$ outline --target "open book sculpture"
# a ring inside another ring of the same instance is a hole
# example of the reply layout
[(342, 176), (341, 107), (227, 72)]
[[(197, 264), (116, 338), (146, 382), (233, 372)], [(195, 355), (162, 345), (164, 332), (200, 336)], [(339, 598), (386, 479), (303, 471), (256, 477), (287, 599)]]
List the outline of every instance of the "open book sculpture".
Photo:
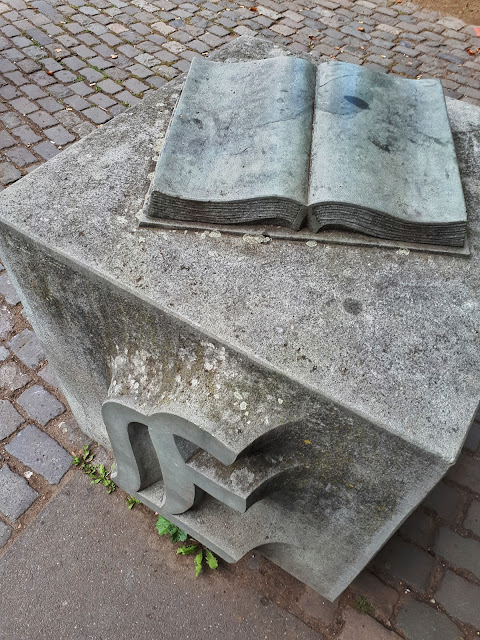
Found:
[(339, 62), (314, 65), (300, 58), (281, 57), (227, 65), (195, 58), (173, 115), (151, 187), (147, 216), (169, 220), (228, 225), (255, 223), (282, 225), (297, 230), (305, 226), (314, 233), (322, 229), (341, 228), (389, 240), (463, 247), (466, 233), (466, 211), (453, 141), (441, 85), (438, 80), (409, 80), (380, 73), (355, 65)]

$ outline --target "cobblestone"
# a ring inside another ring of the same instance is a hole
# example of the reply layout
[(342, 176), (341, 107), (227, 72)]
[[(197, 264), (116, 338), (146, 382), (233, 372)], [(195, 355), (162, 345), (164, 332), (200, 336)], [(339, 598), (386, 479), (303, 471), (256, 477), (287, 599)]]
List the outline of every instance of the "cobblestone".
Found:
[(4, 307), (0, 308), (0, 339), (6, 338), (11, 331), (14, 325), (14, 317), (5, 305)]
[(18, 294), (10, 280), (6, 272), (0, 273), (0, 295), (3, 296), (7, 303), (11, 305), (16, 305), (20, 300)]
[(8, 400), (0, 400), (0, 441), (10, 436), (21, 425), (25, 422), (25, 420)]
[(10, 443), (5, 447), (8, 452), (34, 471), (40, 474), (51, 484), (57, 484), (65, 474), (71, 465), (71, 456), (52, 438), (33, 425), (27, 425), (24, 429), (20, 431)]
[(10, 527), (1, 521), (0, 522), (0, 548), (1, 548), (6, 544), (9, 539), (11, 535), (11, 527)]
[(64, 405), (60, 402), (41, 385), (34, 385), (23, 392), (17, 400), (18, 404), (35, 420), (44, 426), (52, 419), (63, 413), (65, 409)]
[(434, 598), (452, 615), (462, 621), (470, 624), (480, 630), (480, 587), (449, 571), (448, 571)]
[(450, 523), (454, 521), (459, 509), (461, 502), (461, 496), (457, 490), (441, 482), (436, 486), (423, 503), (426, 507), (431, 509), (436, 512), (439, 517)]
[(395, 535), (382, 549), (373, 561), (373, 565), (376, 569), (389, 578), (394, 581), (399, 580), (407, 584), (420, 593), (425, 593), (428, 587), (432, 570), (434, 565), (434, 559), (428, 554), (417, 547), (404, 541)]
[(373, 619), (352, 609), (348, 608), (344, 613), (344, 618), (345, 624), (338, 640), (400, 640), (400, 637), (395, 633), (388, 630), (379, 623)]
[(396, 625), (403, 634), (407, 640), (449, 640), (459, 640), (461, 633), (460, 629), (445, 615), (433, 607), (415, 600), (411, 597), (408, 597), (405, 604), (397, 618)]
[(34, 333), (29, 329), (25, 329), (18, 334), (9, 342), (9, 347), (26, 366), (34, 368), (36, 367), (45, 360), (45, 354), (42, 345)]
[(31, 381), (31, 377), (27, 374), (21, 371), (21, 370), (16, 362), (8, 362), (0, 367), (0, 391), (12, 393), (22, 388)]
[(473, 573), (478, 578), (480, 578), (480, 542), (469, 538), (461, 537), (450, 529), (442, 527), (439, 532), (434, 548), (436, 553), (447, 560), (451, 564), (457, 567), (467, 569)]
[(0, 470), (0, 512), (11, 521), (16, 521), (32, 504), (37, 498), (39, 494), (29, 486), (26, 480), (10, 470), (5, 462)]
[(466, 517), (464, 523), (464, 527), (472, 531), (476, 535), (480, 538), (480, 501), (474, 501), (470, 506)]

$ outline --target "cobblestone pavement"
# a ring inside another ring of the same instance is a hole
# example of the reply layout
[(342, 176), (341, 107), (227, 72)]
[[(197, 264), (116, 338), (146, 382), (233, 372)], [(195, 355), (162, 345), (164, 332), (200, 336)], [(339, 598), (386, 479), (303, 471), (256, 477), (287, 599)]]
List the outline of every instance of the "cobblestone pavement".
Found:
[(264, 0), (256, 7), (226, 0), (181, 2), (172, 0), (71, 0), (70, 4), (57, 0), (0, 0), (0, 189), (13, 182), (76, 140), (140, 100), (146, 94), (188, 69), (192, 57), (203, 55), (240, 34), (259, 34), (298, 50), (311, 51), (314, 57), (329, 57), (411, 77), (441, 77), (447, 95), (480, 105), (480, 28), (464, 24), (461, 20), (423, 9), (402, 0), (296, 0), (281, 2)]
[[(309, 0), (276, 3), (268, 0), (251, 7), (232, 2), (174, 2), (170, 0), (93, 0), (62, 4), (61, 0), (0, 0), (0, 190), (169, 80), (187, 69), (191, 59), (223, 44), (238, 35), (258, 33), (295, 49), (311, 51), (313, 57), (331, 57), (409, 76), (441, 78), (447, 95), (480, 105), (480, 29), (404, 2), (357, 0)], [(269, 598), (313, 628), (321, 638), (344, 640), (472, 640), (480, 635), (480, 419), (474, 423), (459, 462), (339, 600), (332, 605), (263, 559), (253, 562), (260, 579), (250, 578), (261, 599)], [(17, 295), (0, 265), (0, 555), (7, 551), (50, 501), (78, 473), (70, 467), (70, 453), (78, 453), (89, 440), (77, 427), (43, 351), (23, 314)], [(224, 570), (234, 580), (252, 558)], [(99, 461), (108, 461), (108, 454), (93, 445)], [(287, 598), (281, 586), (289, 583), (296, 596)]]

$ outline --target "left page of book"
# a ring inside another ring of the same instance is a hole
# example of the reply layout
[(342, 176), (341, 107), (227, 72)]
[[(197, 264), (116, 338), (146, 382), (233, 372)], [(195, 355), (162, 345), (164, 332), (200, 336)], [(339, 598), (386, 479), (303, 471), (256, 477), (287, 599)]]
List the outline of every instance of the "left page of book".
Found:
[(226, 224), (252, 222), (273, 222), (298, 228), (305, 217), (307, 195), (316, 71), (315, 66), (306, 61), (288, 56), (241, 63), (216, 63), (195, 57), (169, 127), (153, 180), (148, 215), (172, 219)]

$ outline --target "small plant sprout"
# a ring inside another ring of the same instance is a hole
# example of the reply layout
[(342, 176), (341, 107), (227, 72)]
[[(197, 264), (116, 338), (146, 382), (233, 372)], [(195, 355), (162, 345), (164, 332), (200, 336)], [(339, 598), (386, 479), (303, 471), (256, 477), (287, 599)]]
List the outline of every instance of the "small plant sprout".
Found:
[(114, 466), (113, 463), (109, 471), (106, 470), (104, 464), (96, 465), (92, 464), (95, 455), (90, 452), (88, 445), (85, 445), (81, 456), (72, 456), (72, 464), (83, 470), (88, 477), (92, 480), (91, 484), (101, 484), (106, 487), (108, 493), (112, 493), (116, 487), (110, 476)]
[[(177, 555), (195, 555), (194, 559), (195, 573), (196, 578), (202, 572), (204, 560), (208, 567), (213, 570), (218, 568), (218, 560), (211, 551), (193, 539), (190, 539), (190, 543), (181, 546), (177, 548)], [(162, 516), (159, 515), (156, 527), (157, 532), (161, 535), (170, 535), (172, 543), (183, 542), (187, 541), (188, 535), (181, 529), (167, 520)]]
[(355, 607), (359, 613), (370, 615), (374, 615), (375, 608), (373, 604), (368, 602), (364, 596), (359, 596), (355, 602)]
[(136, 499), (135, 497), (130, 495), (126, 498), (127, 506), (128, 504), (128, 509), (131, 510), (135, 505), (140, 503), (140, 500)]

